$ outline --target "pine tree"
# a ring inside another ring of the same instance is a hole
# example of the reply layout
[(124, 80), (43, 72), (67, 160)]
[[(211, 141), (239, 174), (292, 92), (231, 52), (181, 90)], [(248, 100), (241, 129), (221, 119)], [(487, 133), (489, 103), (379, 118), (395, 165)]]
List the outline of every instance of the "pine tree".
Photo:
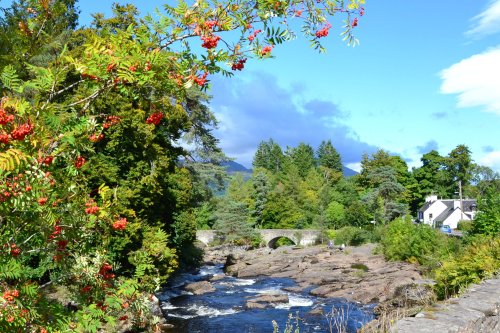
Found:
[(343, 172), (343, 168), (340, 155), (337, 151), (333, 146), (330, 140), (326, 141), (322, 141), (318, 149), (317, 148), (318, 165), (326, 167), (332, 169), (339, 172)]

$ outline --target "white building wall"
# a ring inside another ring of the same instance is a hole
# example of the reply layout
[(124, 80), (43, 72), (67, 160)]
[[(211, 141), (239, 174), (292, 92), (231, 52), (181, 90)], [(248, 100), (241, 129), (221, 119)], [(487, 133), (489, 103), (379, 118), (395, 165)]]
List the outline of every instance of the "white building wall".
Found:
[(447, 206), (441, 202), (440, 201), (436, 201), (425, 211), (423, 213), (423, 223), (433, 226), (434, 221), (443, 211), (447, 209)]
[(457, 229), (458, 223), (461, 220), (470, 220), (470, 218), (465, 214), (461, 214), (461, 210), (459, 209), (455, 209), (453, 213), (449, 215), (447, 219), (443, 221), (443, 225), (449, 225), (451, 229)]

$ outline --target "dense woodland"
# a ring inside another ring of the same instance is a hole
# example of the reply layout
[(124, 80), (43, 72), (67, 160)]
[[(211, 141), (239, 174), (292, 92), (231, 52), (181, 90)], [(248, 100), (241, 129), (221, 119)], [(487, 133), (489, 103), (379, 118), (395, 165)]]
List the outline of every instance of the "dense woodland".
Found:
[[(426, 196), (433, 194), (443, 198), (459, 198), (459, 182), (463, 186), (463, 198), (483, 198), (487, 193), (500, 191), (500, 179), (498, 174), (489, 168), (473, 163), (470, 150), (464, 145), (459, 145), (446, 156), (442, 156), (436, 151), (431, 151), (421, 156), (422, 166), (411, 170), (400, 156), (392, 155), (381, 149), (371, 155), (365, 154), (361, 160), (361, 172), (348, 178), (343, 175), (341, 157), (330, 140), (322, 142), (316, 149), (305, 143), (301, 143), (296, 147), (288, 147), (284, 150), (272, 139), (260, 143), (254, 156), (252, 177), (246, 180), (241, 173), (234, 175), (229, 182), (226, 196), (215, 198), (197, 210), (198, 228), (224, 229), (223, 234), (227, 234), (229, 226), (243, 235), (249, 225), (255, 228), (299, 228), (338, 229), (348, 226), (370, 229), (375, 225), (383, 225), (399, 217), (415, 217), (418, 209), (424, 202)], [(210, 209), (216, 214), (207, 214)]]
[[(412, 224), (389, 224), (394, 218), (411, 215), (429, 192), (452, 197), (460, 180), (468, 197), (484, 197), (483, 215), (473, 229), (479, 234), (496, 235), (499, 231), (498, 176), (489, 169), (473, 165), (467, 146), (459, 146), (446, 157), (432, 151), (422, 157), (423, 166), (410, 172), (402, 159), (382, 151), (362, 158), (363, 170), (357, 177), (345, 178), (341, 172), (341, 160), (332, 143), (326, 140), (316, 151), (306, 143), (284, 150), (272, 141), (263, 142), (256, 151), (253, 176), (249, 181), (237, 176), (229, 182), (226, 196), (216, 196), (228, 179), (220, 162), (227, 160), (211, 130), (218, 124), (209, 106), (207, 91), (211, 75), (233, 76), (243, 69), (247, 58), (271, 58), (273, 48), (295, 36), (284, 17), (300, 17), (303, 23), (302, 32), (315, 48), (323, 51), (320, 40), (328, 35), (328, 20), (340, 15), (345, 22), (343, 36), (350, 45), (356, 41), (351, 32), (363, 14), (363, 0), (337, 1), (198, 1), (195, 7), (178, 0), (175, 7), (166, 4), (156, 16), (140, 16), (133, 5), (114, 5), (112, 18), (96, 14), (89, 27), (79, 27), (77, 0), (18, 0), (0, 8), (0, 332), (113, 332), (126, 329), (137, 331), (158, 331), (158, 319), (150, 311), (152, 297), (176, 270), (198, 264), (202, 253), (194, 245), (197, 227), (227, 230), (225, 242), (255, 242), (251, 232), (256, 228), (298, 228), (317, 227), (327, 230), (350, 226), (361, 230), (376, 225), (394, 226), (416, 236)], [(412, 249), (402, 254), (401, 237), (386, 237), (386, 256), (390, 259), (419, 261), (423, 251)], [(482, 240), (484, 251), (500, 248), (489, 240)]]

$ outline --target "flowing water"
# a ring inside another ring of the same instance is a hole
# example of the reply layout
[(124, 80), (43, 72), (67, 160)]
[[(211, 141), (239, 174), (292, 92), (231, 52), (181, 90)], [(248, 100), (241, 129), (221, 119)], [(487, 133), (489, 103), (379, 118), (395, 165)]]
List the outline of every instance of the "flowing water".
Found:
[[(222, 273), (222, 266), (203, 266), (197, 274), (183, 274), (177, 277), (171, 282), (170, 286), (159, 295), (161, 306), (167, 321), (176, 327), (170, 332), (181, 333), (273, 333), (273, 319), (278, 323), (279, 331), (283, 332), (290, 314), (300, 317), (299, 324), (301, 333), (315, 332), (337, 332), (338, 324), (347, 327), (347, 332), (354, 332), (364, 324), (374, 318), (372, 305), (364, 306), (360, 304), (347, 302), (342, 299), (327, 299), (314, 297), (308, 294), (308, 290), (298, 293), (286, 291), (287, 288), (297, 286), (293, 280), (286, 278), (259, 277), (251, 279), (242, 279), (226, 276)], [(278, 304), (266, 309), (245, 309), (247, 299), (269, 293), (288, 294), (289, 303)], [(214, 276), (218, 276), (212, 283), (217, 291), (200, 295), (194, 295), (183, 290), (183, 286), (187, 283), (209, 279)], [(310, 314), (310, 310), (320, 308), (328, 315)]]

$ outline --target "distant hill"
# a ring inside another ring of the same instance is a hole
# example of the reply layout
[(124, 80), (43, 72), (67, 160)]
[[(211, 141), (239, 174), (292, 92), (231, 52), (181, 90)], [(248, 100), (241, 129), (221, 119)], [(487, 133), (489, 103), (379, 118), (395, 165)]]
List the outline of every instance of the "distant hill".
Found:
[[(242, 165), (234, 161), (230, 161), (223, 163), (222, 166), (226, 166), (229, 174), (238, 172), (250, 174), (252, 173), (252, 169), (249, 169)], [(343, 166), (343, 175), (347, 177), (353, 176), (358, 174), (359, 173), (345, 166)]]
[(247, 173), (252, 173), (252, 170), (247, 168), (244, 166), (236, 162), (232, 161), (230, 161), (222, 163), (222, 166), (226, 166), (228, 173), (240, 172)]
[(343, 175), (346, 177), (354, 176), (358, 174), (358, 172), (356, 172), (356, 171), (349, 168), (345, 166), (343, 166)]

